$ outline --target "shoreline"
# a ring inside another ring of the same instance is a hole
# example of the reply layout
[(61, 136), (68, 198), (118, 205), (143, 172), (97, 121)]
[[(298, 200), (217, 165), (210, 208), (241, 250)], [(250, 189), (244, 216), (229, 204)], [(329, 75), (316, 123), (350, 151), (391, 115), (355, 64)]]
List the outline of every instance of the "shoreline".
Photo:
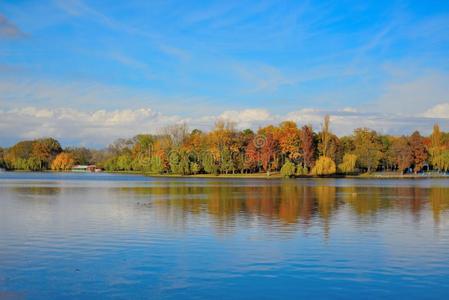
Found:
[(449, 179), (449, 174), (435, 174), (423, 175), (407, 174), (403, 175), (397, 174), (382, 174), (376, 173), (368, 174), (364, 173), (359, 175), (345, 175), (339, 174), (327, 176), (322, 176), (304, 175), (287, 178), (282, 176), (279, 172), (271, 173), (268, 177), (265, 173), (243, 174), (220, 174), (216, 175), (210, 174), (183, 175), (177, 174), (156, 174), (134, 171), (120, 171), (108, 172), (106, 171), (102, 173), (115, 174), (127, 174), (140, 175), (148, 177), (173, 178), (216, 178), (223, 179), (221, 178), (238, 179), (264, 179), (268, 180), (273, 179), (341, 179)]
[(66, 173), (81, 174), (85, 173), (90, 174), (108, 174), (139, 175), (148, 177), (171, 178), (191, 178), (224, 179), (263, 179), (267, 180), (278, 179), (354, 179), (449, 179), (449, 174), (409, 174), (399, 175), (401, 174), (387, 173), (386, 174), (380, 173), (372, 173), (370, 174), (364, 173), (357, 175), (351, 175), (337, 174), (326, 176), (302, 175), (288, 178), (284, 177), (278, 172), (272, 172), (268, 177), (266, 173), (236, 174), (217, 174), (219, 175), (207, 174), (184, 175), (176, 174), (156, 174), (138, 171), (117, 171), (89, 172), (56, 171), (49, 170), (37, 171), (38, 172), (21, 170), (5, 171), (7, 170), (0, 172), (1, 173), (25, 173), (29, 172), (33, 173), (37, 173), (41, 172), (46, 173)]

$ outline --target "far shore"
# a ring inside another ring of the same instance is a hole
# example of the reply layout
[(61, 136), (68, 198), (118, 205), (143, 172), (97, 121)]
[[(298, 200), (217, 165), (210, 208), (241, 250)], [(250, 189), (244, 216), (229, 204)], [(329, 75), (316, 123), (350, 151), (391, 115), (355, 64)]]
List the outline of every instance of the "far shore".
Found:
[(391, 172), (385, 173), (380, 172), (370, 173), (365, 173), (354, 175), (337, 174), (326, 176), (322, 176), (304, 175), (287, 178), (283, 177), (279, 172), (270, 172), (269, 176), (267, 173), (237, 174), (199, 174), (191, 175), (169, 174), (157, 174), (134, 171), (116, 171), (112, 172), (106, 171), (103, 173), (116, 174), (126, 174), (143, 175), (149, 177), (176, 178), (219, 178), (242, 179), (293, 179), (304, 178), (309, 179), (332, 178), (370, 179), (423, 179), (444, 178), (449, 179), (449, 174), (437, 173), (411, 174), (400, 174)]
[[(282, 176), (280, 172), (260, 173), (240, 174), (242, 173), (228, 174), (196, 174), (192, 175), (170, 174), (156, 174), (147, 172), (135, 171), (103, 171), (104, 174), (121, 174), (140, 175), (149, 177), (172, 178), (218, 178), (241, 179), (263, 179), (267, 180), (274, 179), (296, 179), (300, 178), (307, 179), (337, 178), (364, 179), (435, 179), (442, 178), (449, 179), (449, 173), (440, 173), (432, 172), (416, 174), (401, 174), (393, 172), (379, 172), (355, 174), (348, 175), (344, 174), (336, 174), (325, 176), (304, 175), (287, 178)], [(61, 171), (44, 170), (39, 172), (52, 173), (66, 173), (83, 174), (81, 173), (95, 174), (95, 172), (83, 172)], [(10, 171), (2, 170), (2, 172), (26, 173), (31, 171), (19, 170), (12, 170)]]

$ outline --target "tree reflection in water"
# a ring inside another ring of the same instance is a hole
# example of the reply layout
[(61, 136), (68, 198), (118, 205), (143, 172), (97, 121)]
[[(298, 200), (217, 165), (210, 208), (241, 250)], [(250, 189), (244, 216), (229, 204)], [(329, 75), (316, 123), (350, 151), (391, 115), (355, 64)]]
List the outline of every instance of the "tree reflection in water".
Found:
[(124, 188), (120, 190), (144, 195), (152, 209), (157, 210), (157, 214), (174, 224), (185, 224), (189, 218), (206, 214), (213, 218), (214, 222), (219, 229), (228, 230), (237, 222), (263, 222), (285, 228), (291, 226), (307, 229), (314, 222), (321, 222), (325, 235), (328, 234), (333, 218), (340, 210), (345, 209), (353, 216), (368, 222), (370, 218), (389, 213), (410, 214), (417, 223), (426, 210), (431, 210), (435, 224), (439, 224), (442, 214), (449, 211), (449, 188), (441, 187), (434, 187), (426, 188), (413, 186), (406, 187), (352, 186), (320, 185), (303, 184), (294, 180), (286, 180), (276, 183), (247, 185), (243, 184), (239, 185), (216, 182), (212, 182), (202, 185), (194, 185), (190, 183), (175, 182), (151, 187)]

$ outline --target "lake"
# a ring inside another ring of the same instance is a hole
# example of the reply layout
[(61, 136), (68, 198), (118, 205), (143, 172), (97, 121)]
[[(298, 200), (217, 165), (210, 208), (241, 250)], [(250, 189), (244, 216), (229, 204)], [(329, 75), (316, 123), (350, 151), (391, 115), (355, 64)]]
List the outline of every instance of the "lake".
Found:
[(286, 180), (179, 178), (155, 178), (133, 175), (51, 173), (16, 173), (2, 172), (0, 176), (0, 298), (17, 299), (83, 299), (87, 298), (156, 299), (296, 299), (301, 298), (436, 299), (447, 298), (449, 294), (449, 179), (298, 179)]

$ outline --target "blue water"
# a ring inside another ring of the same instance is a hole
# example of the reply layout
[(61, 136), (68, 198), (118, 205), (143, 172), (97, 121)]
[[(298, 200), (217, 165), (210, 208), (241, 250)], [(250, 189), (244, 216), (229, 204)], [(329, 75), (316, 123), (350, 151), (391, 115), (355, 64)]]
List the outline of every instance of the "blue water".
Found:
[(0, 173), (0, 298), (51, 299), (117, 298), (122, 299), (293, 299), (303, 298), (380, 299), (441, 299), (449, 296), (449, 179), (394, 180), (358, 179), (239, 180), (230, 179), (154, 178), (135, 175), (53, 173), (7, 173)]

